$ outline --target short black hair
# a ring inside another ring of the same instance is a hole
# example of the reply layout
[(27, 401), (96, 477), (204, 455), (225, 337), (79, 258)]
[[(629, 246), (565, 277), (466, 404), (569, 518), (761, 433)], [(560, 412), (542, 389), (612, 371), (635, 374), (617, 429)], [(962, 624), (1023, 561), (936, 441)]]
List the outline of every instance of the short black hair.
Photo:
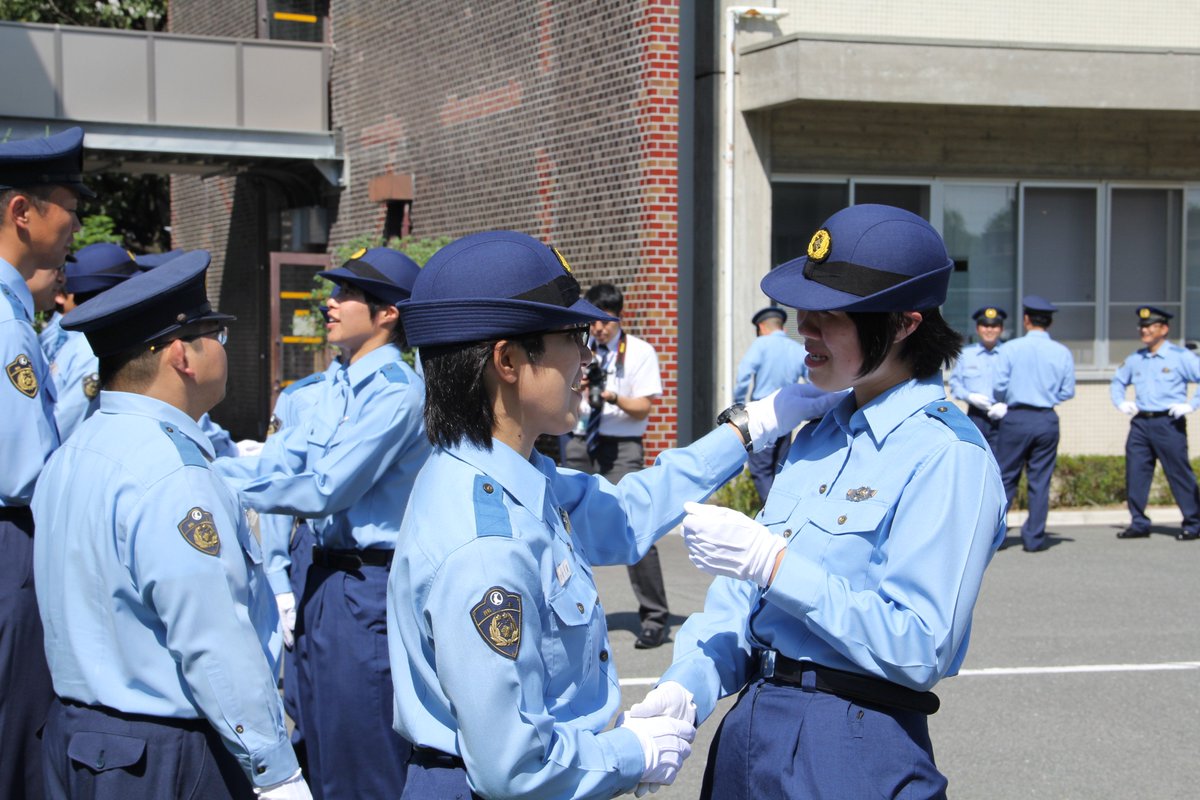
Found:
[(1048, 328), (1052, 325), (1053, 319), (1052, 313), (1041, 312), (1037, 311), (1025, 310), (1025, 314), (1029, 319), (1031, 325), (1041, 328)]
[[(946, 323), (938, 308), (917, 311), (922, 315), (922, 320), (915, 330), (900, 342), (898, 356), (910, 366), (916, 378), (927, 378), (933, 376), (960, 355), (963, 337)], [(902, 329), (904, 317), (903, 312), (847, 312), (856, 327), (863, 356), (859, 377), (866, 375), (881, 365), (890, 351), (896, 335)]]
[(587, 301), (601, 310), (614, 315), (619, 315), (623, 310), (624, 299), (621, 290), (611, 283), (601, 283), (591, 286), (584, 297)]
[[(450, 448), (465, 441), (490, 452), (495, 421), (494, 411), (488, 397), (484, 378), (486, 368), (498, 339), (470, 343), (422, 346), (419, 351), (426, 389), (424, 416), (427, 437), (435, 447)], [(522, 347), (532, 362), (536, 363), (546, 351), (541, 333), (524, 336), (514, 336), (509, 339)]]

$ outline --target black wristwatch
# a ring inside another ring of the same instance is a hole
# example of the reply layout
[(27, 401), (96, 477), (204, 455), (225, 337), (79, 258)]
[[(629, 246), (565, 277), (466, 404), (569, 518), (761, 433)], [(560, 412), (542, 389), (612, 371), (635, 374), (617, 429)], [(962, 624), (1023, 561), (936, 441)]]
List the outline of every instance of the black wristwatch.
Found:
[(720, 413), (717, 418), (717, 425), (732, 423), (740, 432), (744, 441), (746, 452), (752, 452), (752, 443), (749, 431), (749, 416), (744, 405), (740, 403), (735, 403)]

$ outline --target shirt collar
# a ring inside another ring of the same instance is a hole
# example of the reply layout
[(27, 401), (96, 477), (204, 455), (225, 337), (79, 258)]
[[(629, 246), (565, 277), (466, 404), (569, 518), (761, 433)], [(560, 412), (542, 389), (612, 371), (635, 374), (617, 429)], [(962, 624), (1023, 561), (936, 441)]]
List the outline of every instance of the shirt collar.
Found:
[(1038, 337), (1048, 339), (1050, 338), (1048, 332), (1045, 330), (1031, 330), (1023, 334), (1027, 337)]
[(914, 378), (900, 383), (883, 392), (862, 408), (856, 409), (853, 392), (840, 402), (828, 416), (841, 428), (852, 435), (868, 429), (876, 443), (880, 443), (906, 419), (931, 402), (945, 398), (945, 392), (940, 373), (923, 379)]
[(624, 331), (619, 328), (614, 337), (607, 343), (602, 345), (592, 338), (590, 342), (590, 347), (594, 352), (599, 350), (602, 346), (608, 352), (615, 352), (618, 348)]
[(207, 435), (203, 433), (198, 423), (180, 409), (163, 401), (142, 394), (114, 391), (101, 391), (99, 413), (124, 414), (148, 417), (157, 422), (170, 424), (194, 442), (211, 459), (215, 458), (215, 450)]
[(20, 300), (26, 311), (26, 321), (32, 322), (34, 318), (34, 307), (32, 295), (24, 279), (16, 269), (4, 259), (0, 259), (0, 279), (15, 296)]
[(346, 368), (347, 376), (350, 385), (355, 388), (387, 364), (400, 360), (400, 350), (394, 344), (388, 344), (371, 351)]
[(466, 443), (459, 444), (446, 450), (449, 455), (472, 466), (496, 480), (514, 500), (539, 518), (543, 516), (544, 500), (547, 494), (549, 477), (534, 463), (541, 460), (536, 452), (527, 460), (503, 442), (493, 439), (490, 452)]

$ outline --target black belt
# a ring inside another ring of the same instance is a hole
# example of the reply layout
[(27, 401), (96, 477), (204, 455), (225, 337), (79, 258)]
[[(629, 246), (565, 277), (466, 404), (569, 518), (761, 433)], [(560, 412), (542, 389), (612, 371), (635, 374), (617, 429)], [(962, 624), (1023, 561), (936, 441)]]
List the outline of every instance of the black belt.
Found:
[(1169, 416), (1169, 411), (1138, 411), (1135, 416), (1136, 418), (1145, 419), (1149, 419)]
[(968, 416), (973, 417), (979, 417), (989, 419), (989, 421), (996, 421), (989, 418), (987, 412), (969, 404), (967, 412)]
[(428, 768), (448, 768), (465, 770), (465, 764), (462, 758), (436, 749), (413, 745), (409, 759), (409, 763)]
[[(760, 674), (767, 681), (799, 686), (807, 686), (818, 691), (871, 705), (895, 708), (929, 715), (937, 712), (940, 706), (940, 699), (932, 692), (919, 692), (884, 680), (826, 667), (809, 662), (796, 661), (773, 651), (763, 651), (760, 661)], [(812, 679), (805, 681), (804, 674), (812, 674)]]
[(5, 521), (20, 524), (25, 524), (32, 525), (33, 521), (32, 512), (28, 506), (16, 506), (12, 507), (0, 507), (0, 521)]
[(352, 549), (344, 550), (323, 548), (314, 545), (312, 551), (313, 565), (329, 569), (344, 571), (357, 571), (364, 566), (376, 566), (389, 567), (392, 561), (394, 551), (390, 549), (383, 549), (375, 548), (360, 550)]
[(1053, 407), (1041, 407), (1032, 405), (1016, 403), (1018, 404), (1008, 404), (1008, 410), (1020, 410), (1043, 411), (1053, 411)]

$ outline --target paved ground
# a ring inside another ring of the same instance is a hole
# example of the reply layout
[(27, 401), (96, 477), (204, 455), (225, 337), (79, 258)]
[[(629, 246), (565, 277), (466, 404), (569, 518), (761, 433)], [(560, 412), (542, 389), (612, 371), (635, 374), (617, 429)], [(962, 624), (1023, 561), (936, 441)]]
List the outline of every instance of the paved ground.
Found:
[[(1127, 519), (1121, 510), (1052, 516), (1049, 550), (1029, 555), (1018, 546), (998, 553), (990, 567), (976, 613), (973, 641), (962, 675), (938, 685), (943, 709), (930, 720), (938, 763), (950, 780), (950, 797), (983, 800), (1019, 798), (1179, 798), (1200, 796), (1200, 627), (1196, 624), (1200, 542), (1176, 543), (1170, 523), (1179, 513), (1167, 508), (1153, 518), (1161, 524), (1150, 539), (1121, 541), (1114, 536)], [(607, 567), (596, 570), (622, 680), (625, 707), (641, 699), (671, 660), (670, 645), (651, 651), (635, 651), (636, 608), (624, 568)], [(676, 628), (685, 615), (701, 608), (709, 579), (689, 565), (679, 537), (671, 535), (659, 543)], [(692, 757), (675, 785), (656, 793), (656, 800), (696, 798), (709, 742), (729, 699), (701, 729)]]

